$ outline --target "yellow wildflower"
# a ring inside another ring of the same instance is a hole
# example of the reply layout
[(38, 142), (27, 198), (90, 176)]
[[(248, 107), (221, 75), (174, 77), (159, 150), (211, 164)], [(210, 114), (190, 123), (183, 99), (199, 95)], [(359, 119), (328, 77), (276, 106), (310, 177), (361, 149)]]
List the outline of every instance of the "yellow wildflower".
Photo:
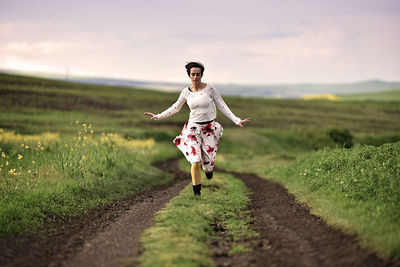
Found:
[(5, 159), (6, 155), (3, 151), (2, 153), (2, 157), (4, 157)]
[(304, 100), (315, 100), (324, 99), (332, 101), (336, 101), (341, 100), (341, 98), (336, 96), (337, 95), (329, 94), (315, 94), (313, 95), (308, 95), (303, 97)]
[(40, 140), (40, 144), (44, 143), (47, 144), (59, 140), (59, 138), (58, 134), (50, 133), (45, 133), (38, 135), (23, 135), (17, 134), (13, 132), (5, 132), (0, 134), (0, 140), (2, 140), (2, 142), (12, 143), (22, 147), (31, 146), (35, 146)]
[(23, 156), (19, 154), (18, 153), (18, 158), (19, 160), (23, 158)]
[(31, 170), (28, 170), (27, 173), (30, 174), (31, 174)]
[(85, 123), (81, 125), (84, 127), (86, 127), (88, 125)]
[(31, 161), (33, 165), (34, 163), (35, 165), (35, 161)]
[(84, 156), (83, 154), (82, 159), (85, 160), (86, 158), (85, 154)]
[(7, 162), (6, 160), (6, 166), (10, 165), (9, 164), (8, 160)]

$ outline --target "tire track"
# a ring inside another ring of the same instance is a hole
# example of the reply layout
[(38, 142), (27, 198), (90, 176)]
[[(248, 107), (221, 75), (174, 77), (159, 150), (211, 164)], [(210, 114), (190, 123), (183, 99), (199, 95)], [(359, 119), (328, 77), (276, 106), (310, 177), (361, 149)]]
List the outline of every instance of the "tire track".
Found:
[[(75, 218), (62, 218), (55, 224), (47, 224), (46, 229), (55, 229), (45, 237), (37, 235), (13, 237), (0, 241), (0, 266), (120, 266), (124, 265), (135, 266), (135, 260), (140, 254), (139, 238), (143, 231), (150, 225), (155, 213), (162, 208), (190, 182), (190, 175), (179, 170), (176, 159), (172, 159), (155, 165), (156, 167), (174, 174), (176, 178), (172, 182), (110, 204)], [(129, 258), (128, 262), (124, 261)]]
[(241, 240), (245, 244), (251, 247), (252, 251), (235, 255), (231, 257), (226, 254), (213, 256), (217, 266), (364, 266), (400, 266), (400, 260), (385, 260), (377, 256), (375, 252), (359, 248), (357, 237), (346, 235), (340, 231), (327, 225), (323, 219), (311, 214), (309, 208), (295, 200), (293, 196), (281, 185), (263, 179), (253, 174), (249, 174), (219, 170), (226, 173), (230, 173), (242, 180), (252, 193), (250, 197), (251, 201), (249, 207), (253, 221), (250, 226), (261, 235), (256, 240)]

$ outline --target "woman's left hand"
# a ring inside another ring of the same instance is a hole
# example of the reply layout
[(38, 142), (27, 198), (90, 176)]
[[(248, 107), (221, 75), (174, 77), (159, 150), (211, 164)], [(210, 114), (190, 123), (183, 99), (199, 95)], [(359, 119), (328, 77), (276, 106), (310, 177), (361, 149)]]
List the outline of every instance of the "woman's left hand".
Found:
[(243, 127), (242, 123), (250, 121), (250, 118), (248, 118), (241, 120), (238, 124), (238, 126)]

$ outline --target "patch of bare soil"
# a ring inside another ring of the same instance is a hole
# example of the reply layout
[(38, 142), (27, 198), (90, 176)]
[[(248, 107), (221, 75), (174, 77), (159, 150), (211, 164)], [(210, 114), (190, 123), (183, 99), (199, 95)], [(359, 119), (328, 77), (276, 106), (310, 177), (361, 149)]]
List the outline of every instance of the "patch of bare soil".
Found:
[[(126, 265), (123, 259), (130, 258), (136, 259), (140, 252), (139, 237), (150, 224), (155, 213), (162, 208), (190, 182), (190, 174), (179, 171), (176, 160), (170, 160), (155, 165), (160, 168), (176, 175), (175, 180), (168, 184), (158, 187), (137, 195), (129, 197), (105, 206), (78, 217), (70, 218), (59, 218), (56, 223), (46, 225), (47, 229), (52, 229), (46, 237), (37, 235), (13, 237), (6, 240), (0, 240), (0, 266), (119, 266)], [(135, 265), (135, 261), (128, 264)]]
[(372, 251), (360, 248), (357, 237), (346, 235), (339, 230), (328, 226), (323, 219), (311, 214), (309, 208), (298, 202), (294, 198), (285, 188), (278, 184), (270, 182), (255, 175), (233, 172), (229, 172), (243, 181), (252, 192), (250, 206), (252, 221), (249, 227), (260, 233), (259, 237), (248, 240), (242, 240), (238, 243), (251, 249), (251, 251), (230, 256), (228, 252), (230, 248), (222, 230), (217, 224), (214, 228), (220, 238), (212, 243), (213, 257), (217, 266), (400, 266), (400, 260), (385, 260), (379, 257)]

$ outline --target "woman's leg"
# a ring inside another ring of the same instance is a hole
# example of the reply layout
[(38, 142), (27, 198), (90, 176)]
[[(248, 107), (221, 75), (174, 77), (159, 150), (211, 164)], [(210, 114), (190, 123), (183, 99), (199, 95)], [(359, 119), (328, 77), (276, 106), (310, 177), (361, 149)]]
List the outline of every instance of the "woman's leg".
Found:
[(193, 185), (197, 185), (201, 183), (201, 172), (200, 165), (201, 167), (201, 162), (194, 162), (191, 167), (191, 171), (192, 181)]
[(201, 162), (196, 162), (192, 164), (191, 169), (191, 173), (193, 186), (193, 190), (195, 195), (200, 195), (201, 185), (201, 169), (200, 171)]

